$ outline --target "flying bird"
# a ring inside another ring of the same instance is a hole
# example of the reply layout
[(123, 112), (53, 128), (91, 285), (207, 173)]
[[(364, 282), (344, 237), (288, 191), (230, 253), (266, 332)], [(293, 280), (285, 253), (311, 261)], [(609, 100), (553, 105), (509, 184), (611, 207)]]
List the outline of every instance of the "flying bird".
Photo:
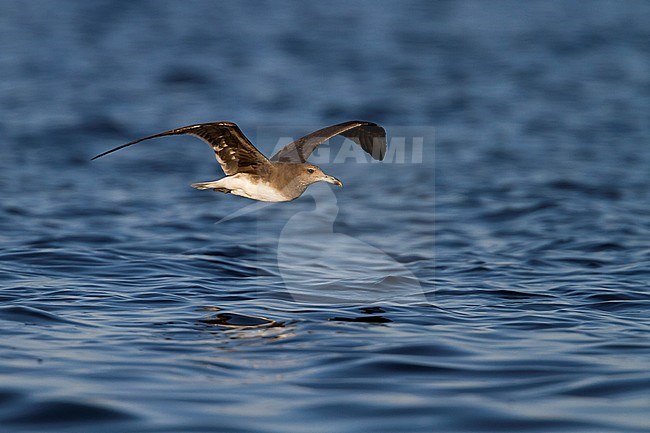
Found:
[(308, 158), (320, 144), (339, 134), (350, 139), (359, 145), (376, 160), (383, 160), (386, 150), (386, 133), (383, 127), (371, 122), (361, 121), (350, 121), (326, 127), (311, 133), (287, 145), (269, 159), (264, 156), (248, 139), (234, 122), (221, 121), (185, 126), (135, 140), (106, 151), (92, 158), (93, 160), (142, 141), (160, 137), (185, 134), (197, 137), (211, 146), (215, 153), (216, 159), (227, 176), (214, 181), (195, 183), (190, 186), (200, 190), (209, 190), (236, 195), (259, 201), (276, 202), (291, 201), (301, 196), (308, 186), (316, 182), (322, 181), (342, 187), (341, 181), (324, 173), (319, 167), (306, 162)]

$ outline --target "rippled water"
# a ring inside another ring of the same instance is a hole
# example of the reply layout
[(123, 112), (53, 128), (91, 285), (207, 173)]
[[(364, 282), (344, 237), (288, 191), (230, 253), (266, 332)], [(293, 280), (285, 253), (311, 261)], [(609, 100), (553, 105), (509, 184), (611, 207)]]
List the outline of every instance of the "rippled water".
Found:
[[(0, 3), (0, 420), (1, 431), (453, 432), (486, 431), (637, 432), (650, 430), (649, 266), (650, 262), (650, 44), (650, 8), (644, 2), (350, 2), (294, 3), (181, 1), (131, 2), (4, 1)], [(343, 190), (315, 184), (300, 200), (263, 207), (245, 199), (193, 190), (188, 184), (220, 177), (210, 149), (193, 138), (171, 138), (145, 143), (90, 163), (90, 157), (122, 142), (177, 126), (209, 120), (235, 120), (267, 155), (282, 142), (323, 126), (354, 118), (376, 121), (388, 128), (393, 152), (384, 164), (372, 164), (345, 157), (339, 140), (317, 156), (325, 171), (343, 180)]]

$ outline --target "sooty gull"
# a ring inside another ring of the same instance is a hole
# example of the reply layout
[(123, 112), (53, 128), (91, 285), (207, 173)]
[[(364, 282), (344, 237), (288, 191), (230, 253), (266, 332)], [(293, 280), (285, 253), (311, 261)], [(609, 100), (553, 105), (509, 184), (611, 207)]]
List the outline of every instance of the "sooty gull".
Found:
[(300, 197), (310, 184), (322, 181), (342, 187), (341, 181), (325, 173), (318, 167), (305, 161), (320, 144), (339, 134), (350, 139), (359, 145), (376, 160), (382, 160), (386, 151), (386, 133), (383, 127), (371, 122), (361, 121), (350, 121), (326, 127), (311, 133), (289, 144), (268, 159), (250, 142), (235, 123), (224, 121), (185, 126), (138, 139), (114, 148), (95, 156), (92, 160), (145, 140), (166, 136), (187, 134), (200, 138), (212, 147), (226, 177), (213, 181), (191, 184), (194, 188), (232, 194), (255, 200), (273, 202), (290, 201)]

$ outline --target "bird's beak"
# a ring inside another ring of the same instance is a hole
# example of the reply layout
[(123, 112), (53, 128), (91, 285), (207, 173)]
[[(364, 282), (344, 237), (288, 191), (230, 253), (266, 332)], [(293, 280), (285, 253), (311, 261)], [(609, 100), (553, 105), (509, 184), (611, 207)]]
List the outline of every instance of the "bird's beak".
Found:
[(332, 176), (326, 175), (324, 179), (323, 180), (328, 183), (336, 185), (340, 187), (344, 187), (343, 186), (342, 182), (338, 179)]

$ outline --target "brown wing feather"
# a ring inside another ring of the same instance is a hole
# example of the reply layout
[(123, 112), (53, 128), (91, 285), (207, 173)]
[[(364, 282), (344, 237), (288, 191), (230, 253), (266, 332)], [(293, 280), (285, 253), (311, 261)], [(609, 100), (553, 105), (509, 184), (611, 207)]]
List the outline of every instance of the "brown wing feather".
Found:
[(198, 137), (207, 143), (213, 148), (216, 158), (226, 175), (232, 175), (238, 173), (257, 173), (269, 166), (269, 160), (253, 146), (236, 124), (229, 122), (212, 122), (185, 126), (135, 140), (104, 152), (92, 158), (93, 160), (131, 145), (150, 139), (167, 136), (188, 134)]
[(317, 147), (324, 142), (337, 135), (341, 135), (352, 140), (360, 146), (375, 159), (382, 160), (386, 151), (386, 133), (383, 127), (371, 122), (361, 121), (348, 121), (321, 129), (307, 135), (287, 145), (270, 158), (271, 161), (288, 162), (296, 162), (300, 163), (305, 162)]

